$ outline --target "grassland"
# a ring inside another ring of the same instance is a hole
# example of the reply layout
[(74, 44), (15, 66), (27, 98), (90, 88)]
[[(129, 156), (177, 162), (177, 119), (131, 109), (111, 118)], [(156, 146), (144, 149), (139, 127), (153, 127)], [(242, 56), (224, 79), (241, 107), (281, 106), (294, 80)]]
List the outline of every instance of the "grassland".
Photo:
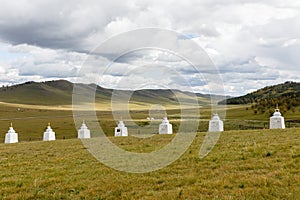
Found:
[[(153, 172), (141, 174), (131, 174), (114, 170), (97, 161), (76, 138), (77, 134), (70, 106), (45, 106), (4, 103), (0, 105), (0, 140), (4, 142), (4, 136), (11, 121), (15, 129), (19, 134), (20, 144), (0, 144), (0, 199), (297, 199), (300, 192), (300, 128), (291, 128), (283, 130), (263, 130), (264, 123), (268, 123), (269, 116), (265, 114), (254, 114), (249, 105), (237, 106), (227, 106), (226, 111), (225, 130), (232, 130), (223, 132), (219, 141), (211, 153), (203, 159), (199, 159), (199, 150), (207, 130), (208, 122), (211, 117), (210, 107), (206, 106), (200, 108), (201, 119), (197, 136), (190, 147), (181, 158), (165, 168)], [(151, 152), (169, 143), (174, 135), (157, 135), (144, 139), (132, 137), (120, 138), (109, 137), (111, 141), (125, 150), (137, 152)], [(111, 137), (116, 123), (107, 104), (98, 105), (97, 110), (98, 121), (106, 134)], [(130, 103), (130, 113), (134, 122), (140, 125), (146, 124), (151, 104), (144, 104)], [(180, 114), (179, 108), (173, 105), (167, 105), (166, 111), (176, 133), (179, 124)], [(42, 136), (48, 122), (50, 122), (58, 140), (51, 142), (41, 142)], [(288, 112), (284, 114), (286, 120), (300, 119), (299, 109), (295, 112)], [(259, 130), (234, 130), (245, 129), (259, 128)]]
[[(0, 199), (298, 199), (300, 192), (300, 129), (288, 129), (284, 130), (264, 130), (226, 131), (222, 133), (220, 139), (215, 147), (208, 156), (203, 159), (199, 159), (199, 149), (206, 133), (198, 133), (193, 143), (182, 157), (167, 167), (153, 172), (142, 174), (132, 174), (113, 170), (97, 161), (84, 147), (80, 140), (74, 139), (49, 142), (26, 142), (15, 144), (0, 144)], [(111, 137), (110, 140), (124, 149), (136, 152), (149, 152), (168, 143), (172, 139), (172, 135), (157, 135), (146, 140), (131, 137), (123, 138), (117, 138)]]
[[(49, 121), (56, 134), (57, 139), (69, 139), (77, 137), (77, 131), (74, 124), (73, 114), (70, 106), (45, 106), (22, 104), (0, 103), (0, 141), (4, 141), (5, 133), (6, 133), (11, 122), (13, 122), (14, 129), (19, 133), (19, 139), (21, 142), (28, 141), (37, 141), (42, 139), (42, 135)], [(226, 130), (261, 129), (268, 128), (269, 115), (265, 114), (254, 114), (249, 105), (235, 106), (230, 105), (226, 109), (225, 131)], [(105, 133), (109, 136), (113, 135), (114, 128), (118, 119), (114, 119), (108, 104), (97, 105), (97, 112), (98, 120)], [(146, 119), (149, 115), (150, 104), (130, 104), (130, 112), (132, 120), (139, 125), (147, 124), (149, 121)], [(211, 117), (211, 110), (208, 106), (199, 108), (200, 118), (199, 131), (203, 132), (207, 131), (209, 121)], [(180, 109), (172, 104), (171, 106), (166, 106), (168, 116), (176, 131), (179, 125), (179, 121), (181, 117)], [(284, 114), (286, 121), (300, 119), (300, 113), (298, 108), (296, 112), (292, 112), (290, 111)], [(286, 127), (300, 127), (300, 123), (291, 123), (287, 122)]]

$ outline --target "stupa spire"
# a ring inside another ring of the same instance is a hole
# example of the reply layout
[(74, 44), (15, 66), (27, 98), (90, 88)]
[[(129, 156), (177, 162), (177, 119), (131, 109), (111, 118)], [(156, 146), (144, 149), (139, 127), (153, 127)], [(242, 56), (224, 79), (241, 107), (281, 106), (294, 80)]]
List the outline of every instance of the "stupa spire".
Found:
[(46, 130), (43, 135), (43, 140), (46, 141), (55, 140), (56, 138), (55, 136), (55, 132), (51, 129), (50, 124), (51, 126), (50, 122), (48, 122), (48, 126)]
[(165, 118), (164, 116), (162, 122), (159, 126), (159, 134), (171, 134), (173, 133), (172, 124), (170, 124), (168, 119), (166, 115)]
[(78, 138), (80, 139), (91, 138), (90, 131), (85, 123), (85, 121), (83, 118), (82, 123), (82, 124), (79, 130), (78, 131)]
[(121, 122), (120, 120), (118, 124), (116, 128), (115, 126), (115, 136), (128, 136), (128, 132), (127, 128), (122, 120), (122, 116), (121, 118)]
[(8, 131), (5, 136), (5, 143), (17, 143), (18, 141), (18, 135), (15, 131), (12, 126), (12, 121), (10, 124), (10, 127)]
[(278, 103), (275, 110), (275, 112), (274, 112), (272, 117), (270, 117), (270, 129), (284, 129), (285, 127), (285, 123), (284, 118), (285, 117), (281, 116), (280, 110), (279, 112)]

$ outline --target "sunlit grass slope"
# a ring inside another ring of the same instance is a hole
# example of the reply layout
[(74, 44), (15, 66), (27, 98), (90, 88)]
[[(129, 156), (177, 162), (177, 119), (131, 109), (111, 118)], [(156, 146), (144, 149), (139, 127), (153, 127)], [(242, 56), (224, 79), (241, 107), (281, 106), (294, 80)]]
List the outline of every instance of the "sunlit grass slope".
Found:
[[(86, 96), (95, 96), (95, 101), (103, 105), (111, 103), (111, 100), (114, 95), (119, 96), (122, 98), (128, 95), (132, 104), (146, 103), (147, 104), (177, 105), (179, 104), (179, 99), (185, 103), (189, 104), (197, 99), (201, 105), (206, 105), (210, 103), (210, 95), (194, 94), (190, 92), (185, 92), (177, 90), (161, 89), (146, 89), (135, 91), (115, 90), (103, 88), (94, 84), (83, 84), (77, 83), (75, 89), (81, 99), (82, 103), (90, 102), (90, 99), (86, 98)], [(61, 106), (72, 105), (72, 97), (74, 84), (65, 80), (54, 80), (56, 81), (38, 82), (28, 82), (7, 87), (4, 86), (0, 88), (0, 102), (32, 105), (55, 106), (59, 105)]]

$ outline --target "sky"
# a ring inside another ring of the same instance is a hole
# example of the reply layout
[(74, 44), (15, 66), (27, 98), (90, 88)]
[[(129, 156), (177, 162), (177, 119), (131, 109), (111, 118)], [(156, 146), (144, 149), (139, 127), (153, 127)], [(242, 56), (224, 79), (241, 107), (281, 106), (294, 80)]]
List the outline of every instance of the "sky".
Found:
[[(173, 1), (169, 0), (159, 1), (154, 0), (146, 1), (136, 0), (110, 1), (82, 0), (65, 1), (51, 0), (22, 0), (16, 1), (0, 0), (0, 85), (9, 85), (21, 83), (28, 81), (42, 81), (64, 79), (74, 82), (79, 81), (78, 76), (85, 76), (87, 81), (91, 80), (104, 87), (126, 89), (159, 88), (173, 88), (203, 93), (219, 93), (214, 87), (213, 79), (206, 79), (210, 72), (202, 68), (196, 72), (188, 62), (178, 55), (176, 51), (171, 52), (163, 49), (143, 49), (120, 55), (121, 50), (129, 50), (137, 45), (142, 37), (143, 42), (150, 40), (149, 45), (166, 43), (180, 46), (180, 51), (188, 55), (196, 54), (192, 42), (201, 47), (218, 71), (218, 76), (223, 82), (224, 94), (234, 96), (239, 96), (266, 86), (282, 83), (286, 81), (300, 81), (300, 1), (290, 0), (197, 0)], [(145, 28), (165, 29), (184, 35), (184, 38), (171, 36), (157, 39), (157, 35), (145, 32), (134, 31)], [(109, 50), (105, 51), (102, 44), (109, 40)], [(133, 33), (133, 37), (127, 38), (121, 37), (129, 31)]]

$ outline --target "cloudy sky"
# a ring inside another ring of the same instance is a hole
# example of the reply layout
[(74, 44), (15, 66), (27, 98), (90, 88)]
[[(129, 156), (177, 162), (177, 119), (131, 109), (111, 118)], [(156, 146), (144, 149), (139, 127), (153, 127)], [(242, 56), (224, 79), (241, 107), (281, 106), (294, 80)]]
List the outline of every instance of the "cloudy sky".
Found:
[[(207, 54), (217, 68), (223, 81), (225, 93), (229, 95), (241, 95), (268, 85), (278, 84), (287, 81), (300, 81), (300, 1), (290, 0), (230, 0), (226, 1), (216, 0), (154, 1), (127, 0), (119, 1), (114, 0), (106, 1), (89, 0), (85, 1), (75, 0), (71, 1), (45, 0), (22, 0), (16, 1), (0, 0), (0, 85), (8, 85), (30, 81), (40, 81), (58, 79), (77, 80), (83, 66), (91, 69), (90, 73), (84, 73), (100, 77), (98, 84), (107, 87), (116, 88), (120, 87), (120, 83), (127, 88), (159, 87), (166, 88), (170, 87), (207, 93), (211, 84), (207, 83), (201, 74), (197, 73), (183, 60), (171, 53), (159, 50), (140, 50), (124, 55), (115, 59), (117, 55), (104, 52), (97, 54), (91, 53), (104, 42), (125, 32), (148, 27), (172, 30), (187, 37), (180, 43), (186, 48), (186, 52), (193, 53), (193, 48), (185, 43), (193, 42), (199, 45)], [(121, 40), (113, 47), (117, 49), (136, 43), (134, 39), (130, 41)], [(105, 73), (96, 74), (92, 68), (100, 68), (114, 59), (110, 68), (105, 67)], [(170, 37), (160, 42), (183, 40)], [(146, 40), (151, 37), (146, 34), (142, 36)], [(163, 75), (157, 76), (159, 71)]]

